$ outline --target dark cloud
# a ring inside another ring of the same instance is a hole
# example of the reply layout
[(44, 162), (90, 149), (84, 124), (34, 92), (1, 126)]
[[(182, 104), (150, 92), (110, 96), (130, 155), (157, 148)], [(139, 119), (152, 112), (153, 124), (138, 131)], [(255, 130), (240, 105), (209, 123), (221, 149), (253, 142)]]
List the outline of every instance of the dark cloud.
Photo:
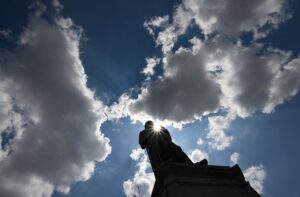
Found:
[(209, 113), (215, 110), (219, 107), (220, 93), (220, 89), (210, 76), (206, 74), (205, 65), (202, 61), (204, 58), (201, 54), (197, 55), (194, 55), (190, 52), (184, 50), (173, 55), (168, 56), (166, 65), (165, 76), (145, 87), (141, 95), (133, 105), (131, 105), (130, 110), (133, 113), (137, 113), (141, 111), (145, 111), (155, 117), (162, 120), (169, 120), (177, 122), (191, 120), (204, 114)]

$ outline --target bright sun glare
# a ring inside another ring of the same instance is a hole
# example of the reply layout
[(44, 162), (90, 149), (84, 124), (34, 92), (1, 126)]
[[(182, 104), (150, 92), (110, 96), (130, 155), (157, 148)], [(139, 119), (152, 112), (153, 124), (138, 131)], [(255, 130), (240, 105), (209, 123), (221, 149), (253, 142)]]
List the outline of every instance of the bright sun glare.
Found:
[(154, 122), (153, 129), (155, 132), (159, 132), (161, 130), (161, 126), (160, 123), (156, 122)]

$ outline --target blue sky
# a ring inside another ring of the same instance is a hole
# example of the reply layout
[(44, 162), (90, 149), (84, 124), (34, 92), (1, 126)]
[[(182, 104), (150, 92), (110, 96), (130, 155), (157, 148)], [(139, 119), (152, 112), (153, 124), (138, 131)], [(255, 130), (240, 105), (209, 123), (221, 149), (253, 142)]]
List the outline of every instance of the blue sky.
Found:
[(175, 142), (196, 162), (206, 157), (211, 165), (230, 165), (239, 164), (246, 178), (255, 189), (267, 197), (300, 197), (298, 165), (300, 165), (299, 150), (300, 85), (300, 27), (300, 4), (296, 1), (273, 0), (267, 1), (247, 1), (243, 4), (236, 0), (222, 1), (200, 1), (194, 0), (172, 1), (88, 1), (76, 3), (70, 0), (58, 1), (19, 1), (13, 0), (0, 5), (0, 125), (1, 139), (0, 160), (0, 196), (44, 196), (48, 197), (81, 196), (150, 196), (154, 179), (145, 153), (139, 147), (137, 139), (145, 121), (153, 118), (168, 128)]

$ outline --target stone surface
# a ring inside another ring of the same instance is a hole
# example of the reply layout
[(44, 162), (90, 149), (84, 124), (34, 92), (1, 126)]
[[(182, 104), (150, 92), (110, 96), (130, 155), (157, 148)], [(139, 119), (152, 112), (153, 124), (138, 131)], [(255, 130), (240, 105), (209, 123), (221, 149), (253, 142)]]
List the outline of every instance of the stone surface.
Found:
[(232, 167), (222, 166), (214, 166), (210, 165), (206, 166), (202, 166), (193, 164), (187, 164), (173, 163), (169, 162), (162, 165), (158, 172), (158, 176), (153, 189), (152, 197), (195, 197), (193, 196), (202, 197), (260, 197), (260, 195), (252, 188), (248, 182), (246, 182), (242, 172), (238, 165)]

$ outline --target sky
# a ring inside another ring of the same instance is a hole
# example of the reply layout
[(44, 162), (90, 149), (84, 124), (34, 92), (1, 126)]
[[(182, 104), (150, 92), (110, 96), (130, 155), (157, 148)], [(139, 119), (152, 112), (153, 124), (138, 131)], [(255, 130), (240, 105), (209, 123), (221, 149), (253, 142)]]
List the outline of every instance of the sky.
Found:
[(154, 120), (169, 130), (175, 143), (181, 146), (194, 163), (206, 158), (211, 165), (240, 166), (246, 179), (256, 191), (266, 197), (300, 197), (299, 149), (300, 85), (300, 3), (295, 0), (207, 0), (99, 1), (43, 0), (1, 1), (0, 15), (0, 197), (79, 197), (86, 196), (121, 197), (149, 197), (155, 180), (147, 155), (138, 145), (138, 135), (147, 119)]

